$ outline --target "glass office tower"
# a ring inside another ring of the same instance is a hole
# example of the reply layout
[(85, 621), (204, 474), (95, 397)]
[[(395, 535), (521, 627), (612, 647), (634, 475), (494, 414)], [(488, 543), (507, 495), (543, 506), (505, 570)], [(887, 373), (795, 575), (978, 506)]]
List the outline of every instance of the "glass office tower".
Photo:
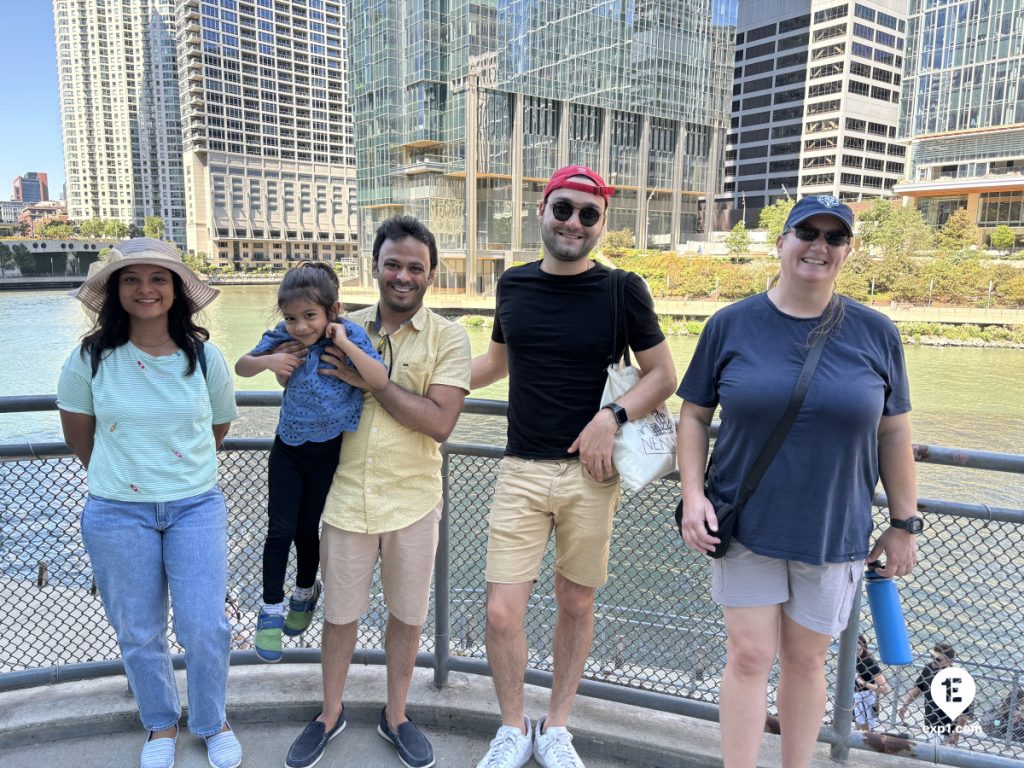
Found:
[(424, 220), (437, 237), (443, 261), (435, 286), (484, 293), (511, 262), (536, 258), (540, 247), (536, 208), (544, 185), (554, 168), (570, 163), (589, 164), (616, 187), (607, 228), (632, 230), (637, 246), (669, 248), (702, 236), (705, 226), (698, 201), (718, 190), (728, 103), (736, 6), (734, 0), (456, 0), (351, 0), (347, 3), (352, 103), (355, 123), (362, 250), (367, 252), (377, 223), (401, 211)]
[(986, 235), (1002, 223), (1018, 231), (1018, 243), (1024, 236), (1024, 5), (1018, 0), (911, 0), (908, 33), (907, 62), (901, 101), (900, 137), (911, 142), (910, 169), (906, 182), (898, 185), (894, 191), (912, 199), (932, 225), (941, 226), (956, 209), (966, 208)]

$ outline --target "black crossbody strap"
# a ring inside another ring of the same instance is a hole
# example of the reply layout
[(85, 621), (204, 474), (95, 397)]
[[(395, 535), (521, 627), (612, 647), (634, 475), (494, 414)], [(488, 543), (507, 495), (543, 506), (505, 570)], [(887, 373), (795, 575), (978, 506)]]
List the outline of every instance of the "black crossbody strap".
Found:
[(786, 409), (770, 435), (758, 458), (741, 485), (735, 504), (737, 510), (743, 507), (752, 495), (789, 431), (803, 403), (827, 339), (827, 334), (819, 333), (807, 355)]
[(628, 320), (625, 310), (625, 293), (626, 271), (616, 268), (611, 268), (610, 281), (610, 296), (612, 308), (612, 348), (608, 364), (613, 365), (619, 361), (618, 349), (620, 328), (624, 339), (624, 357), (626, 366), (631, 366), (631, 362), (629, 350), (628, 327)]

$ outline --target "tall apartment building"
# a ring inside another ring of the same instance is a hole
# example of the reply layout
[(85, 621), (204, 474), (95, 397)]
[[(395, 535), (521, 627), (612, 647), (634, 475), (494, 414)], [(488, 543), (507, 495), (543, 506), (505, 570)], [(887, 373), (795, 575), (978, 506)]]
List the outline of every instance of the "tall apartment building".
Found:
[(180, 84), (189, 251), (205, 253), (215, 266), (281, 266), (303, 258), (353, 263), (358, 246), (355, 189), (355, 157), (348, 97), (344, 31), (340, 3), (322, 0), (179, 0), (177, 10)]
[(117, 2), (53, 0), (58, 75), (69, 215), (73, 221), (97, 217), (117, 219), (141, 228), (147, 216), (161, 216), (168, 236), (180, 245), (185, 245), (185, 200), (182, 174), (181, 127), (175, 50), (173, 0), (121, 0)]
[(633, 4), (600, 0), (509, 0), (475, 3), (446, 0), (347, 0), (362, 243), (365, 254), (376, 225), (389, 215), (406, 211), (427, 223), (437, 238), (443, 261), (435, 287), (474, 291), (486, 290), (511, 261), (536, 258), (541, 246), (536, 209), (546, 180), (556, 168), (574, 161), (592, 166), (617, 188), (608, 217), (608, 229), (632, 229), (638, 245), (671, 248), (704, 230), (698, 199), (715, 192), (728, 116), (727, 96), (735, 0), (647, 0)]
[(13, 192), (12, 199), (29, 203), (49, 201), (48, 182), (47, 174), (39, 172), (28, 172), (22, 176), (16, 177), (13, 181)]
[(718, 228), (727, 228), (740, 217), (750, 226), (756, 226), (760, 209), (780, 198), (829, 193), (849, 202), (888, 194), (905, 172), (905, 146), (896, 140), (906, 29), (906, 0), (858, 0), (854, 3), (825, 0), (740, 0), (737, 26), (731, 128), (727, 139), (724, 196), (733, 209), (730, 219), (718, 218)]
[(906, 74), (903, 86), (899, 137), (910, 141), (910, 172), (894, 191), (913, 201), (932, 225), (941, 226), (956, 209), (966, 208), (986, 235), (1001, 224), (1016, 229), (1019, 243), (1024, 242), (1024, 5), (1018, 0), (990, 0), (981, 4), (964, 0), (913, 0), (909, 19)]

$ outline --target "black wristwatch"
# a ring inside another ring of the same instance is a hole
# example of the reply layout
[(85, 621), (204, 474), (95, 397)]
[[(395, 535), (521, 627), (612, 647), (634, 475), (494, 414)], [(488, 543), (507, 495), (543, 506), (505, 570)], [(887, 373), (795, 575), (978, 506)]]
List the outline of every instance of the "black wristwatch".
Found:
[(890, 526), (907, 531), (912, 534), (920, 534), (924, 529), (924, 524), (921, 517), (914, 516), (906, 519), (902, 519), (890, 518)]
[(616, 403), (612, 402), (602, 406), (602, 409), (607, 409), (611, 411), (614, 416), (618, 426), (620, 427), (629, 421), (628, 415), (625, 408)]

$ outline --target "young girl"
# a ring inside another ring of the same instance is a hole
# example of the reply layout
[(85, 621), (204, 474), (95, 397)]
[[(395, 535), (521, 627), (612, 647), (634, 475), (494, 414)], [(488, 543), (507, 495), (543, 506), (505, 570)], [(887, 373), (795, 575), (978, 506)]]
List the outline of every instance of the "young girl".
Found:
[[(362, 327), (336, 317), (340, 309), (338, 277), (331, 266), (321, 262), (303, 262), (286, 273), (279, 287), (278, 306), (284, 321), (264, 334), (259, 344), (236, 363), (235, 373), (246, 378), (271, 369), (285, 388), (279, 421), (268, 464), (268, 530), (263, 559), (263, 605), (258, 618), (254, 645), (258, 657), (269, 663), (282, 659), (282, 634), (298, 636), (308, 628), (320, 594), (320, 584), (315, 580), (319, 563), (319, 520), (339, 460), (342, 432), (356, 430), (362, 411), (363, 391), (334, 377), (319, 374), (321, 350), (332, 343), (343, 351), (372, 391), (387, 387), (388, 373)], [(284, 580), (290, 546), (295, 541), (297, 564), (296, 583), (285, 617)]]

